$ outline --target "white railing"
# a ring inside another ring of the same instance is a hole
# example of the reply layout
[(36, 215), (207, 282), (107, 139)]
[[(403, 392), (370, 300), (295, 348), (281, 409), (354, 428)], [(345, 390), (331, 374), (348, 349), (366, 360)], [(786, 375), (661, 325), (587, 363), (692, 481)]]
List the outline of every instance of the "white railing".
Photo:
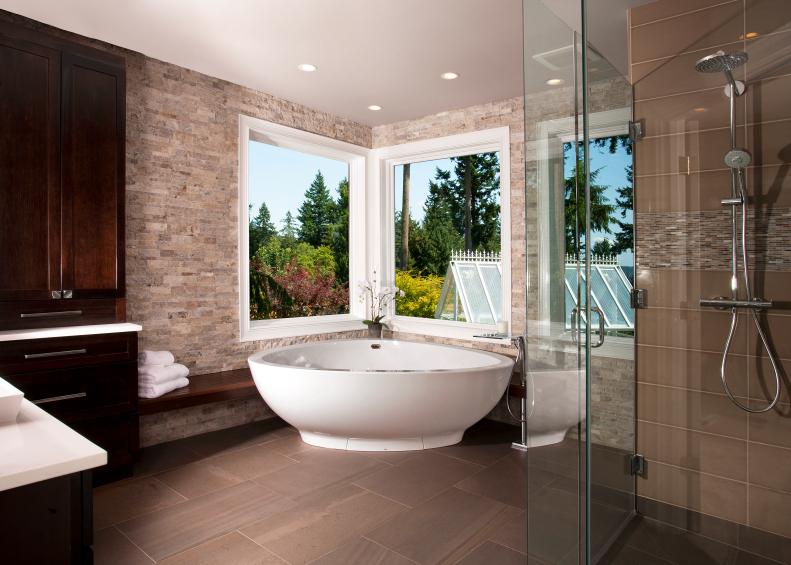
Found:
[(451, 251), (451, 261), (458, 262), (466, 261), (475, 262), (499, 262), (501, 259), (500, 253), (485, 251), (471, 251), (473, 250), (465, 251), (460, 250), (458, 251)]
[[(613, 255), (606, 256), (598, 255), (591, 255), (591, 265), (611, 265), (613, 266), (618, 265), (618, 261), (617, 256)], [(575, 265), (579, 262), (576, 256), (571, 254), (566, 254), (565, 261), (567, 265)]]

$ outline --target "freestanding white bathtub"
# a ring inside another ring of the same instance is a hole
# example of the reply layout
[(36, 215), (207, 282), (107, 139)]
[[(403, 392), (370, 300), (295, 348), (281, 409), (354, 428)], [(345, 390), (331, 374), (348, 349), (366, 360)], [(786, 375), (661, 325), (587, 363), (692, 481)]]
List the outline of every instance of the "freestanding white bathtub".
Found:
[(513, 361), (505, 356), (468, 348), (397, 340), (354, 339), (308, 343), (256, 353), (248, 359), (256, 386), (265, 401), (274, 412), (298, 429), (304, 442), (321, 447), (362, 451), (399, 451), (432, 448), (458, 443), (467, 428), (485, 416), (499, 402), (509, 382)]

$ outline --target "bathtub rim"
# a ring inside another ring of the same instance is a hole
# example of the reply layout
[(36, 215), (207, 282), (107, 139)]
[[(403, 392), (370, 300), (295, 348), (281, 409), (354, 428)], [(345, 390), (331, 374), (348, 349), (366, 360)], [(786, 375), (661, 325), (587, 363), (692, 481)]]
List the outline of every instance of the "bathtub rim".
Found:
[[(408, 375), (418, 373), (467, 373), (480, 371), (504, 369), (509, 366), (512, 371), (516, 360), (506, 355), (472, 347), (412, 340), (381, 338), (352, 338), (348, 339), (340, 339), (309, 341), (270, 349), (259, 350), (247, 357), (248, 366), (254, 363), (260, 365), (285, 369), (335, 373), (370, 373), (401, 374)], [(406, 343), (465, 351), (484, 355), (494, 359), (496, 363), (480, 367), (469, 367), (446, 369), (356, 369), (307, 367), (264, 361), (263, 357), (269, 354), (286, 351), (312, 345), (339, 343), (346, 343), (348, 342), (367, 342), (372, 344), (385, 342), (396, 343)]]

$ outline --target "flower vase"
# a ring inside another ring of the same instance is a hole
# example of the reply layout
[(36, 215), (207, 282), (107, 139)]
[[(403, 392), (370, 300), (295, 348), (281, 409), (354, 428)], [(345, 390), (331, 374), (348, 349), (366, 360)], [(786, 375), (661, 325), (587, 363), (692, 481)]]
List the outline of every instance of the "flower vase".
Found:
[(382, 338), (383, 327), (383, 323), (369, 323), (368, 326), (368, 332), (369, 338), (380, 339)]

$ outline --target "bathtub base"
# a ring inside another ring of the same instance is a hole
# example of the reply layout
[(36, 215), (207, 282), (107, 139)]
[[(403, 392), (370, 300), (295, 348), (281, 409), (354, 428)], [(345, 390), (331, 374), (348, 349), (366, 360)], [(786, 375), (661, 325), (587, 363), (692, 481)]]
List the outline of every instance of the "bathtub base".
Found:
[(319, 447), (356, 451), (411, 451), (442, 447), (456, 444), (460, 442), (464, 434), (464, 430), (458, 432), (406, 438), (356, 438), (339, 436), (310, 432), (300, 431), (301, 438), (305, 443)]
[(565, 438), (568, 430), (566, 430), (541, 433), (528, 433), (527, 442), (527, 448), (546, 446), (562, 442)]

